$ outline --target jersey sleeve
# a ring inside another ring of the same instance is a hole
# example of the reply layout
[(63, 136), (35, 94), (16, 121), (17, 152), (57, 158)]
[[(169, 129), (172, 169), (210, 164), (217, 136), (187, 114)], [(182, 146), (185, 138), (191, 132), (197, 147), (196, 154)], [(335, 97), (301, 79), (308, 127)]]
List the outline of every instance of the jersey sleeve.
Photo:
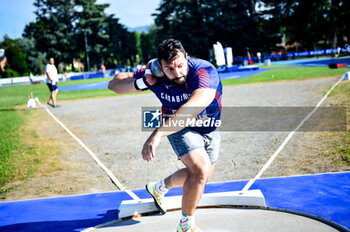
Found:
[(217, 89), (218, 86), (220, 82), (220, 79), (218, 75), (217, 70), (213, 67), (209, 66), (209, 67), (202, 68), (197, 71), (195, 76), (196, 76), (194, 85), (195, 89), (197, 89), (208, 88)]

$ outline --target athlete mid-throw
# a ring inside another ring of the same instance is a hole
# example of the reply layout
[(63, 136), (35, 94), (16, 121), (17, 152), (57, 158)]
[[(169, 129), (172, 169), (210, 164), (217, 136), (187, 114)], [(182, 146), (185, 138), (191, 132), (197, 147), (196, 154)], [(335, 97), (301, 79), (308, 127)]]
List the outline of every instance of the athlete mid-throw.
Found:
[[(178, 170), (168, 177), (157, 182), (147, 183), (146, 188), (153, 198), (157, 207), (163, 215), (166, 211), (164, 204), (164, 195), (172, 188), (183, 186), (182, 209), (182, 217), (176, 231), (183, 232), (188, 231), (192, 232), (201, 230), (195, 225), (194, 216), (197, 205), (202, 196), (205, 185), (212, 173), (219, 155), (220, 135), (216, 130), (220, 123), (221, 108), (222, 84), (216, 69), (212, 64), (204, 60), (189, 57), (179, 41), (173, 39), (169, 39), (162, 42), (158, 47), (158, 65), (165, 76), (157, 77), (149, 71), (152, 61), (148, 63), (146, 69), (139, 70), (134, 73), (120, 73), (111, 80), (108, 87), (115, 92), (121, 94), (139, 91), (150, 90), (158, 97), (162, 104), (162, 111), (163, 123), (160, 128), (155, 129), (143, 145), (142, 156), (145, 161), (150, 162), (155, 158), (155, 151), (160, 142), (161, 138), (167, 136), (169, 141), (178, 157), (186, 167)], [(183, 123), (178, 123), (181, 119)]]

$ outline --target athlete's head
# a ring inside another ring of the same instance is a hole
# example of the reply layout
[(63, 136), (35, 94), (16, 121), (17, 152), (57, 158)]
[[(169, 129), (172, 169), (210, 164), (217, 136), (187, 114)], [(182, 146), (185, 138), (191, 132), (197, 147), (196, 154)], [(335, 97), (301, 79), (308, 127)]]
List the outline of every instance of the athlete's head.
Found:
[(187, 54), (180, 41), (172, 39), (168, 39), (163, 41), (158, 47), (158, 58), (159, 64), (163, 71), (166, 77), (170, 82), (174, 84), (181, 85), (185, 83), (187, 77), (188, 71), (188, 59)]
[(49, 59), (49, 62), (52, 66), (54, 63), (54, 58), (52, 57)]

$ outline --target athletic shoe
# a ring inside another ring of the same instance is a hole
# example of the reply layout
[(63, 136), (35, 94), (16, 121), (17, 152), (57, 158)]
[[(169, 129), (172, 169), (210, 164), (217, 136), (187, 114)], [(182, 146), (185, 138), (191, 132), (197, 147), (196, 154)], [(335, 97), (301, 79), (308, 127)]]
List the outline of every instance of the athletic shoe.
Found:
[(201, 232), (201, 230), (195, 225), (193, 224), (195, 223), (188, 222), (185, 226), (181, 226), (181, 222), (180, 221), (177, 228), (177, 232)]
[(161, 214), (165, 214), (166, 213), (166, 209), (163, 204), (164, 202), (164, 194), (162, 194), (156, 191), (156, 184), (155, 182), (151, 182), (147, 184), (146, 185), (146, 189), (153, 198), (156, 206), (160, 211)]

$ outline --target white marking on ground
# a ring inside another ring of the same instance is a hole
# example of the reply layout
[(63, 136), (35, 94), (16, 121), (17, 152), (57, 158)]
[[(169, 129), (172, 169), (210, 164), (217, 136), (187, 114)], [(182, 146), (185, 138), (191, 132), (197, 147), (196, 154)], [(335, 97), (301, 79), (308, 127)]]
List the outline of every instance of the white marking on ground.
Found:
[(289, 133), (285, 140), (283, 142), (275, 152), (265, 164), (263, 167), (254, 178), (249, 180), (249, 181), (244, 187), (241, 192), (245, 192), (249, 190), (249, 189), (254, 183), (257, 179), (259, 179), (266, 170), (271, 164), (273, 161), (279, 154), (284, 148), (291, 138), (292, 138), (296, 131), (298, 131), (303, 125), (317, 110), (320, 106), (326, 99), (333, 89), (342, 81), (344, 77), (342, 76), (331, 88), (325, 95), (318, 103), (315, 107), (299, 124), (293, 131)]
[(38, 104), (45, 109), (48, 113), (61, 127), (79, 143), (88, 153), (95, 161), (106, 173), (109, 176), (112, 181), (121, 191), (125, 191), (132, 199), (136, 200), (140, 200), (140, 198), (135, 194), (131, 191), (126, 189), (114, 175), (98, 158), (80, 139), (76, 136), (59, 120), (57, 118), (46, 106), (42, 105), (40, 101), (38, 100), (37, 99)]

